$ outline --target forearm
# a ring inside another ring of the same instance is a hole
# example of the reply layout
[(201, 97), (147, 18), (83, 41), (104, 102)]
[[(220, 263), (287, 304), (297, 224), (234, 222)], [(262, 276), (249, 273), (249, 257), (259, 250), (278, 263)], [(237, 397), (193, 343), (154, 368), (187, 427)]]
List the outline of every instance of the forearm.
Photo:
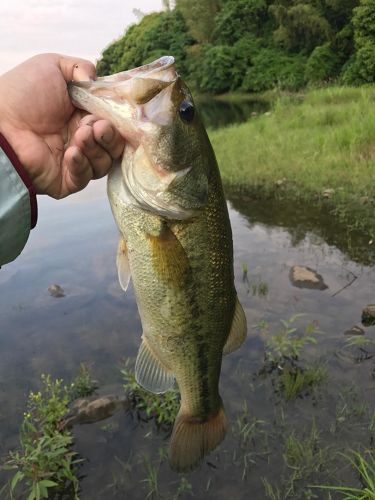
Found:
[(36, 225), (37, 211), (36, 197), (31, 183), (27, 175), (14, 152), (4, 137), (0, 133), (0, 266), (13, 260), (17, 257), (24, 247), (28, 238), (30, 229)]

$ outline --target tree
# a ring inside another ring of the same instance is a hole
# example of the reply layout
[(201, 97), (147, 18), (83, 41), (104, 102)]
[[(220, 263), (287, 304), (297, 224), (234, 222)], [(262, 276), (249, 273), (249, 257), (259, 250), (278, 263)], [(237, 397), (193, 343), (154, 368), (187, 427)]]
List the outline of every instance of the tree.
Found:
[(315, 6), (309, 3), (301, 3), (297, 0), (294, 2), (289, 2), (289, 6), (278, 3), (271, 5), (269, 9), (278, 24), (278, 28), (274, 33), (275, 42), (289, 51), (296, 52), (310, 53), (315, 47), (329, 40), (332, 32), (328, 22)]
[(215, 24), (215, 17), (220, 7), (220, 0), (176, 0), (176, 8), (181, 11), (182, 15), (183, 15), (189, 29), (190, 33), (198, 43), (208, 43), (211, 39)]
[(213, 35), (215, 42), (227, 44), (233, 44), (248, 34), (260, 36), (268, 20), (267, 5), (265, 0), (227, 0), (218, 14), (215, 19), (215, 27)]
[(353, 80), (365, 82), (375, 82), (375, 4), (374, 0), (360, 0), (359, 6), (354, 9), (353, 14), (354, 38), (356, 50), (355, 59), (352, 64), (348, 69), (351, 73)]

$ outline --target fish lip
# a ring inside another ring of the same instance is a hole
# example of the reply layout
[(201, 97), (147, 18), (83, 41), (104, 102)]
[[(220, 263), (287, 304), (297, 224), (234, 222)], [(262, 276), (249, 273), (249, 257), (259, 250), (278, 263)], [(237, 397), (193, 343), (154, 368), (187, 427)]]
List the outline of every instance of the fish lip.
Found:
[[(173, 56), (163, 56), (152, 62), (139, 67), (114, 74), (84, 81), (72, 81), (68, 83), (68, 88), (75, 86), (84, 88), (88, 88), (97, 82), (104, 86), (109, 85), (113, 85), (114, 82), (120, 82), (129, 80), (135, 78), (149, 78), (162, 79), (168, 76), (166, 71), (175, 65), (175, 60)], [(177, 71), (173, 78), (166, 79), (165, 81), (172, 83), (176, 81), (178, 77)], [(156, 75), (162, 76), (162, 78), (156, 78)]]
[(175, 60), (173, 56), (163, 56), (150, 63), (119, 73), (112, 75), (108, 78), (109, 77), (99, 77), (98, 80), (119, 79), (115, 76), (125, 79), (124, 80), (135, 77), (143, 77), (141, 78), (149, 77), (158, 72), (167, 70), (175, 64)]

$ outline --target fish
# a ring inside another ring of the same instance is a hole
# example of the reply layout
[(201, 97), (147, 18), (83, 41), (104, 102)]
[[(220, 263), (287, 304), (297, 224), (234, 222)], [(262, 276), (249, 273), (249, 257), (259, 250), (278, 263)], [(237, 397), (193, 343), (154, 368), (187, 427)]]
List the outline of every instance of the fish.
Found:
[(190, 91), (178, 73), (173, 56), (164, 56), (149, 64), (87, 82), (73, 82), (69, 84), (69, 95), (76, 106), (111, 122), (127, 141), (120, 164), (113, 166), (108, 176), (107, 193), (120, 236), (116, 260), (120, 285), (125, 292), (132, 278), (143, 334), (135, 366), (136, 381), (143, 387), (156, 394), (164, 393), (177, 382), (181, 398), (169, 444), (169, 461), (172, 469), (181, 472), (192, 470), (225, 439), (227, 421), (219, 389), (219, 382), (223, 355), (228, 354), (239, 348), (246, 338), (246, 316), (237, 296), (234, 281), (232, 232), (219, 170), (214, 152)]

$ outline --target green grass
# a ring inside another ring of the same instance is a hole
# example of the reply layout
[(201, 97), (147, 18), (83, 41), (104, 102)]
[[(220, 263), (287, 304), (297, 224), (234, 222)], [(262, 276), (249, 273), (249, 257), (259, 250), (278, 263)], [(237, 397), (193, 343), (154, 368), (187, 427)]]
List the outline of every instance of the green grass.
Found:
[[(211, 132), (210, 136), (220, 167), (224, 182), (233, 187), (246, 187), (256, 190), (259, 196), (279, 196), (281, 191), (292, 199), (319, 202), (325, 189), (334, 189), (333, 197), (326, 202), (345, 220), (350, 220), (355, 228), (366, 229), (371, 237), (375, 236), (374, 204), (375, 198), (375, 87), (349, 88), (332, 87), (308, 92), (302, 96), (285, 96), (277, 99), (271, 113), (261, 115), (243, 124), (231, 126)], [(281, 186), (277, 186), (277, 180), (285, 179)]]
[(352, 457), (347, 457), (348, 460), (357, 473), (361, 484), (360, 488), (356, 487), (342, 486), (318, 486), (318, 488), (329, 490), (341, 494), (341, 498), (344, 500), (375, 500), (375, 457), (374, 453), (368, 452), (366, 453), (366, 457), (359, 452), (354, 452)]

